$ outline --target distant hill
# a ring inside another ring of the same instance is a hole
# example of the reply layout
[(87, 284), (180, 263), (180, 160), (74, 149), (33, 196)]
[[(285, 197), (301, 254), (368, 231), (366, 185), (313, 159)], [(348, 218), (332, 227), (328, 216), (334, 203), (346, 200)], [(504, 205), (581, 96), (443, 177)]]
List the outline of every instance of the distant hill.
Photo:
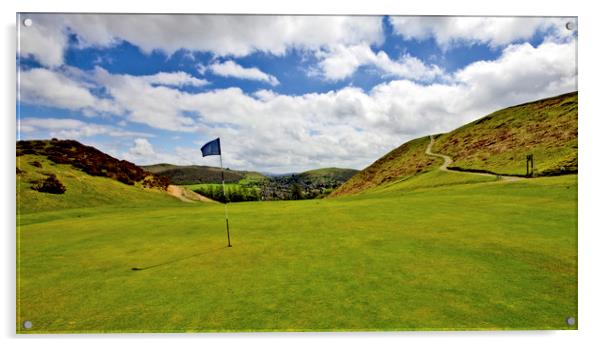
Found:
[(323, 182), (333, 180), (337, 181), (342, 183), (348, 180), (360, 170), (341, 168), (336, 168), (332, 167), (330, 168), (323, 168), (312, 170), (306, 171), (299, 174), (300, 177), (305, 180), (313, 180), (318, 182), (321, 181)]
[[(144, 170), (164, 176), (169, 177), (173, 184), (182, 185), (189, 185), (203, 183), (221, 183), (222, 177), (222, 171), (220, 167), (200, 166), (196, 165), (184, 166), (163, 163), (159, 164), (142, 166)], [(247, 179), (256, 180), (267, 179), (267, 177), (257, 172), (232, 170), (228, 169), (224, 169), (224, 178), (226, 183), (238, 183), (242, 180)]]
[[(258, 185), (272, 181), (284, 182), (289, 181), (294, 177), (295, 181), (303, 182), (306, 185), (332, 185), (337, 186), (346, 181), (355, 174), (359, 170), (339, 168), (322, 168), (299, 173), (284, 174), (268, 176), (258, 172), (252, 171), (242, 171), (227, 169), (224, 170), (225, 183), (238, 183), (246, 185)], [(216, 167), (192, 165), (188, 166), (184, 166), (162, 163), (141, 167), (147, 171), (169, 177), (172, 184), (184, 185), (221, 183), (221, 168)]]
[[(435, 142), (431, 151), (451, 156), (454, 163), (448, 168), (463, 171), (479, 171), (497, 174), (522, 176), (526, 174), (526, 154), (534, 154), (534, 176), (541, 176), (577, 173), (578, 93), (574, 92), (510, 107), (497, 111), (448, 133), (435, 136)], [(333, 197), (353, 194), (392, 182), (404, 181), (433, 170), (441, 164), (440, 160), (424, 154), (430, 140), (428, 136), (410, 141), (393, 150), (354, 176), (329, 195)]]

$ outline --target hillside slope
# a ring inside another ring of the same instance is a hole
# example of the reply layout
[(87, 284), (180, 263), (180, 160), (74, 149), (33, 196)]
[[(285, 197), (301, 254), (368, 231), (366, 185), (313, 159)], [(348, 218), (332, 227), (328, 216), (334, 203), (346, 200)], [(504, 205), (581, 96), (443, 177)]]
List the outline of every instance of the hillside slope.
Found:
[(424, 172), (429, 171), (435, 168), (438, 162), (436, 159), (428, 156), (424, 153), (426, 147), (431, 139), (427, 136), (410, 141), (393, 150), (363, 170), (356, 174), (330, 194), (331, 197), (353, 194), (390, 182), (403, 180)]
[[(431, 151), (450, 156), (453, 160), (449, 170), (485, 172), (502, 175), (525, 176), (527, 154), (534, 154), (534, 176), (549, 176), (574, 173), (578, 172), (577, 159), (577, 117), (578, 93), (574, 92), (510, 107), (500, 110), (445, 134), (437, 135)], [(329, 196), (334, 197), (354, 194), (368, 190), (401, 189), (402, 187), (429, 186), (488, 181), (488, 178), (457, 176), (452, 173), (432, 172), (443, 160), (427, 156), (425, 151), (429, 143), (429, 136), (407, 142), (384, 156), (354, 176)]]
[[(51, 161), (45, 156), (28, 154), (17, 157), (17, 178), (16, 182), (17, 202), (17, 215), (37, 212), (113, 205), (114, 206), (126, 206), (130, 208), (164, 204), (166, 205), (179, 204), (180, 202), (165, 191), (157, 188), (146, 188), (139, 182), (132, 185), (125, 184), (113, 179), (106, 177), (90, 175), (68, 164), (58, 164)], [(66, 189), (63, 194), (54, 194), (37, 191), (31, 188), (50, 175), (54, 175)]]
[(534, 160), (534, 176), (543, 176), (572, 173), (577, 173), (578, 119), (578, 93), (574, 92), (511, 107), (497, 111), (448, 133), (437, 137), (432, 151), (452, 156), (453, 160), (452, 169), (487, 171), (499, 174), (512, 175), (526, 175), (526, 155), (533, 154)]
[(91, 146), (85, 145), (73, 140), (64, 140), (53, 139), (49, 140), (40, 140), (18, 141), (16, 145), (16, 154), (17, 158), (26, 155), (36, 155), (46, 159), (55, 164), (68, 164), (92, 176), (107, 177), (128, 185), (132, 185), (139, 183), (146, 187), (152, 188), (154, 187), (165, 190), (169, 184), (169, 180), (165, 177), (155, 174), (146, 171), (134, 164), (125, 160), (119, 160)]

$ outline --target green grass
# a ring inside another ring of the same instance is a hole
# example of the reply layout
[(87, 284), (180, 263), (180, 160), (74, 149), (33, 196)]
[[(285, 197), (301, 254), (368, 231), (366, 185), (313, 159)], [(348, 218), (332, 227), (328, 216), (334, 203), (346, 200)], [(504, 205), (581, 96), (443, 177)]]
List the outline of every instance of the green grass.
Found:
[(487, 170), (495, 173), (511, 175), (526, 175), (526, 154), (534, 154), (534, 175), (552, 175), (577, 171), (578, 124), (578, 96), (575, 92), (503, 109), (438, 137), (432, 151), (450, 155), (454, 161), (453, 166), (465, 169)]
[(403, 178), (399, 180), (377, 186), (361, 193), (368, 193), (394, 191), (403, 191), (414, 190), (422, 188), (434, 188), (438, 187), (456, 185), (489, 182), (497, 181), (496, 177), (487, 176), (473, 175), (460, 172), (444, 172), (440, 170), (432, 170), (421, 174), (407, 178)]
[[(226, 248), (222, 205), (214, 204), (133, 205), (128, 209), (112, 206), (21, 214), (18, 230), (18, 273), (17, 330), (21, 332), (115, 332), (388, 330), (475, 329), (576, 329), (565, 324), (566, 317), (577, 317), (577, 179), (575, 175), (510, 182), (491, 182), (434, 186), (434, 179), (457, 183), (462, 178), (454, 173), (432, 172), (378, 191), (335, 199), (240, 203), (228, 205), (233, 248)], [(34, 328), (23, 331), (19, 323), (31, 319)], [(131, 267), (150, 268), (132, 272)]]

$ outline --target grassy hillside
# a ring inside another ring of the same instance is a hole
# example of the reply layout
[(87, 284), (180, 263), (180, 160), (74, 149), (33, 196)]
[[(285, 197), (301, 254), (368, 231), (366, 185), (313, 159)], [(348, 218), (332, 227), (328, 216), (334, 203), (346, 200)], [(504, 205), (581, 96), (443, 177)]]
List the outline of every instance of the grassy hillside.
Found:
[(359, 172), (359, 170), (351, 169), (339, 168), (323, 168), (312, 170), (306, 171), (299, 174), (302, 180), (326, 183), (331, 181), (344, 182), (350, 179), (354, 175)]
[[(92, 176), (68, 164), (57, 164), (51, 161), (46, 156), (28, 154), (17, 157), (17, 213), (22, 215), (37, 212), (111, 205), (115, 206), (138, 207), (150, 205), (174, 204), (179, 202), (163, 190), (155, 188), (146, 188), (139, 182), (132, 185), (128, 185), (107, 177), (97, 176)], [(61, 183), (65, 186), (66, 190), (63, 194), (53, 194), (36, 191), (31, 188), (50, 174), (54, 174)]]
[[(222, 177), (222, 171), (220, 167), (200, 166), (196, 165), (184, 166), (168, 164), (162, 164), (142, 166), (145, 170), (168, 177), (173, 184), (184, 185), (189, 185), (201, 183), (221, 183)], [(238, 183), (242, 180), (259, 180), (266, 177), (258, 172), (239, 171), (226, 169), (224, 171), (224, 178), (226, 183)]]
[[(18, 231), (17, 332), (125, 332), (369, 330), (577, 329), (566, 324), (566, 317), (577, 317), (577, 176), (568, 175), (511, 182), (480, 183), (375, 192), (326, 200), (315, 200), (241, 203), (228, 206), (233, 247), (227, 249), (222, 206), (215, 204), (180, 204), (172, 207), (137, 204), (135, 208), (95, 208), (78, 210), (77, 216), (68, 210), (22, 215)], [(31, 331), (22, 329), (24, 319), (34, 322)], [(454, 173), (434, 171), (449, 178)]]
[(424, 152), (430, 140), (430, 137), (423, 137), (408, 142), (395, 149), (376, 161), (365, 169), (357, 173), (346, 182), (335, 190), (330, 196), (333, 197), (347, 195), (356, 193), (387, 183), (404, 180), (433, 169), (439, 164), (439, 160), (428, 156)]
[(165, 177), (148, 172), (132, 163), (125, 160), (120, 160), (104, 153), (93, 147), (85, 145), (73, 140), (63, 140), (53, 139), (51, 140), (40, 140), (18, 141), (16, 147), (16, 156), (18, 157), (25, 155), (37, 155), (43, 157), (56, 164), (68, 164), (92, 176), (107, 177), (128, 185), (132, 185), (139, 183), (147, 187), (154, 187), (165, 190), (169, 184), (169, 180)]
[(576, 173), (578, 169), (577, 161), (578, 143), (578, 96), (576, 92), (519, 105), (500, 110), (437, 138), (432, 151), (452, 156), (454, 163), (450, 168), (491, 171), (495, 173), (513, 175), (524, 175), (526, 171), (526, 154), (534, 154), (534, 176)]
[[(545, 176), (576, 173), (578, 169), (577, 162), (577, 91), (500, 110), (448, 133), (437, 136), (432, 151), (452, 156), (453, 162), (449, 169), (472, 171), (481, 171), (504, 175), (526, 175), (526, 154), (534, 154), (534, 176)], [(332, 197), (354, 194), (361, 192), (386, 189), (404, 189), (408, 187), (445, 185), (454, 180), (458, 185), (464, 182), (486, 181), (492, 179), (486, 177), (452, 176), (431, 172), (420, 179), (419, 175), (431, 171), (443, 162), (439, 159), (428, 156), (424, 153), (430, 138), (424, 137), (407, 142), (384, 156), (371, 165), (354, 176), (330, 195)]]

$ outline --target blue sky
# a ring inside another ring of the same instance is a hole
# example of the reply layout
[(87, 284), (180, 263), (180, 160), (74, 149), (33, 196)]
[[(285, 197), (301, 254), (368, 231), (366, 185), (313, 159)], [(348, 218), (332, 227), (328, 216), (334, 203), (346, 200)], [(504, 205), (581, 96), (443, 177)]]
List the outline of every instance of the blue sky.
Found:
[[(233, 168), (269, 172), (291, 172), (329, 166), (363, 168), (403, 142), (419, 136), (448, 131), (499, 108), (531, 100), (576, 90), (576, 30), (567, 30), (564, 25), (575, 18), (392, 17), (156, 15), (106, 15), (22, 14), (19, 26), (19, 49), (17, 60), (19, 71), (18, 138), (71, 138), (96, 147), (116, 157), (140, 164), (160, 163), (218, 165), (216, 158), (200, 158), (199, 146), (218, 136), (222, 138), (225, 165)], [(22, 26), (23, 19), (32, 18), (33, 26)]]

